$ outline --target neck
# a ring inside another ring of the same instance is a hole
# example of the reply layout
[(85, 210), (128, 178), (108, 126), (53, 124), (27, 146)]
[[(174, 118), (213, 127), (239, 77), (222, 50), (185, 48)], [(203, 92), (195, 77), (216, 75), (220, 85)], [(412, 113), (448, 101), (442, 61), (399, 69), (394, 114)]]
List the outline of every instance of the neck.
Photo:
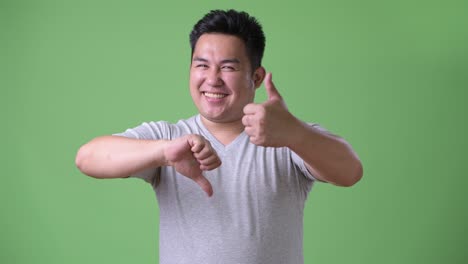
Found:
[(242, 124), (242, 120), (239, 120), (231, 122), (215, 122), (207, 119), (201, 116), (201, 120), (203, 124), (212, 135), (219, 141), (224, 145), (228, 145), (230, 143), (240, 135), (244, 130), (244, 125)]

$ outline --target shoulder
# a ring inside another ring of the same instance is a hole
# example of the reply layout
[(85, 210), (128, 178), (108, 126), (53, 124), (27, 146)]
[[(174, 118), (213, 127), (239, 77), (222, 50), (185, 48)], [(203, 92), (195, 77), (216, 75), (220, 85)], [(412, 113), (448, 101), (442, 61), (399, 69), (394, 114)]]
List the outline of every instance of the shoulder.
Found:
[(190, 118), (173, 123), (166, 121), (156, 121), (144, 122), (137, 126), (132, 128), (127, 129), (124, 133), (114, 134), (116, 135), (130, 137), (140, 139), (170, 139), (182, 136), (189, 133), (193, 133), (197, 126), (195, 120), (195, 116)]

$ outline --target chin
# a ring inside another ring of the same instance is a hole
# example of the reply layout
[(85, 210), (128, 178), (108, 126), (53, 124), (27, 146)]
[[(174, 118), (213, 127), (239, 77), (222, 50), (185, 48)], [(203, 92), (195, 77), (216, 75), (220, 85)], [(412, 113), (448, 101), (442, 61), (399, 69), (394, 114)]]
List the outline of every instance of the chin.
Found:
[(204, 116), (202, 115), (204, 118), (214, 123), (228, 123), (241, 122), (241, 119), (243, 118), (237, 118), (230, 116), (231, 117), (225, 116), (213, 116), (207, 115), (209, 116), (204, 115)]

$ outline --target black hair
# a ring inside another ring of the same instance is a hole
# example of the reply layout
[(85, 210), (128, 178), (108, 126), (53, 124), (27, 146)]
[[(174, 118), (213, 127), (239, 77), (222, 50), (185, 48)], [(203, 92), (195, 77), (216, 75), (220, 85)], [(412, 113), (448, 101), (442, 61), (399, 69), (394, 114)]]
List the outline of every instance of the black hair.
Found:
[(195, 24), (190, 34), (190, 43), (192, 51), (192, 56), (197, 42), (200, 36), (206, 33), (219, 33), (236, 36), (243, 40), (246, 48), (247, 55), (249, 58), (253, 71), (261, 66), (261, 62), (265, 47), (265, 37), (261, 25), (256, 19), (245, 12), (240, 12), (232, 9), (227, 11), (221, 10), (213, 10), (208, 13)]

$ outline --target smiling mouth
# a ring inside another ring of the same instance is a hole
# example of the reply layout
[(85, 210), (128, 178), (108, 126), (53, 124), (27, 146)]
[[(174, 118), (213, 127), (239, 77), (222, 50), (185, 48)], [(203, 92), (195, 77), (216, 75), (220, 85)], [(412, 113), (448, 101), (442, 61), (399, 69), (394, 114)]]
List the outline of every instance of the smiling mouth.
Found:
[(223, 98), (227, 96), (227, 94), (216, 93), (204, 92), (203, 93), (206, 97), (211, 98), (218, 99)]

